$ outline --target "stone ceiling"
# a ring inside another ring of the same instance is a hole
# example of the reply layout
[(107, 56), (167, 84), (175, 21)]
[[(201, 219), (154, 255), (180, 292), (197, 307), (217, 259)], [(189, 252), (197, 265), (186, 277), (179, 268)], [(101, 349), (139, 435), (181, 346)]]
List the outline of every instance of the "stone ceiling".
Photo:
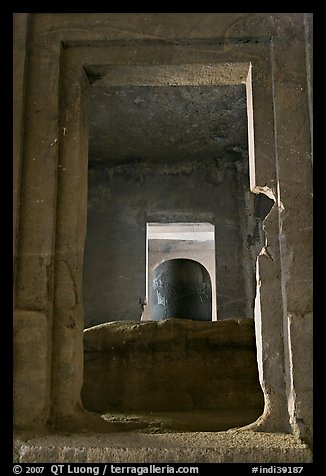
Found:
[(95, 82), (91, 89), (89, 125), (89, 168), (112, 167), (118, 165), (143, 162), (156, 163), (175, 163), (219, 159), (237, 160), (247, 158), (247, 129), (246, 94), (245, 84), (213, 86), (209, 85), (193, 86), (114, 86), (106, 87)]

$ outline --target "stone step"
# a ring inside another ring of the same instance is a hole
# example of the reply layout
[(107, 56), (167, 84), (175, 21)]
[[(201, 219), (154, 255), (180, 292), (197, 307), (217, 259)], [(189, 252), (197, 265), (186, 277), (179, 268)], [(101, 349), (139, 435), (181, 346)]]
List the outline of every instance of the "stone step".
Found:
[(312, 462), (311, 450), (292, 435), (279, 433), (271, 433), (237, 430), (230, 430), (226, 432), (170, 433), (148, 434), (141, 433), (81, 434), (60, 435), (56, 434), (35, 436), (31, 438), (21, 434), (16, 436), (14, 443), (14, 463), (21, 463), (166, 463), (308, 463)]

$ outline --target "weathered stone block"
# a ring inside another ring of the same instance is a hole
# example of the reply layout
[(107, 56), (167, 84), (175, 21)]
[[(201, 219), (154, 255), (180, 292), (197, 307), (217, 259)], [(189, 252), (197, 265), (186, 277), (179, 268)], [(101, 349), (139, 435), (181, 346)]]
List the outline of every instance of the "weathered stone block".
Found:
[(13, 353), (14, 372), (13, 379), (14, 405), (14, 423), (19, 427), (37, 426), (42, 424), (47, 419), (48, 411), (48, 373), (47, 319), (44, 313), (29, 311), (15, 311), (13, 327), (14, 332)]
[(169, 319), (157, 322), (152, 321), (137, 323), (130, 321), (112, 322), (86, 329), (84, 334), (85, 363), (82, 396), (85, 407), (95, 412), (124, 411), (174, 411), (235, 409), (257, 408), (257, 417), (261, 414), (263, 407), (263, 396), (258, 377), (253, 319), (239, 319), (205, 322), (177, 319)]

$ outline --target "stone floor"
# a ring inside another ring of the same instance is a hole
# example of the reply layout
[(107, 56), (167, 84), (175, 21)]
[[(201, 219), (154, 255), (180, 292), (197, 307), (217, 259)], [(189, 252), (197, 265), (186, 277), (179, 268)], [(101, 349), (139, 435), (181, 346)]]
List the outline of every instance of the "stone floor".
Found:
[(312, 453), (308, 447), (293, 436), (288, 434), (255, 432), (241, 429), (233, 429), (228, 431), (214, 432), (169, 432), (155, 433), (133, 432), (98, 434), (51, 434), (30, 436), (19, 434), (15, 436), (14, 447), (14, 462), (19, 463), (99, 463), (103, 462), (122, 463), (290, 463), (312, 463)]
[(260, 409), (253, 407), (254, 408), (237, 409), (218, 411), (207, 411), (203, 410), (176, 412), (152, 412), (142, 413), (138, 412), (112, 413), (108, 413), (101, 415), (103, 419), (109, 422), (127, 425), (133, 430), (135, 429), (144, 433), (186, 432), (217, 432), (229, 430), (231, 428), (242, 427), (256, 420), (261, 414)]

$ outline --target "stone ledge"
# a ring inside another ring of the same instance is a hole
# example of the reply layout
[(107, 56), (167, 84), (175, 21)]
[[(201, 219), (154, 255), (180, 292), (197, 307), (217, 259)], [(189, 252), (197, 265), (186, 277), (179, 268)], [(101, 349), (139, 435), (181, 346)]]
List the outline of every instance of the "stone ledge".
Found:
[(105, 463), (109, 462), (116, 463), (312, 463), (312, 451), (292, 435), (245, 431), (240, 429), (224, 432), (172, 433), (150, 434), (139, 433), (101, 434), (78, 434), (62, 435), (56, 434), (34, 437), (30, 439), (18, 434), (14, 440), (15, 462), (20, 463)]
[[(199, 426), (188, 428), (176, 428), (172, 430), (197, 431), (218, 431), (249, 424), (261, 415), (264, 403), (262, 390), (259, 383), (256, 353), (254, 323), (253, 319), (234, 319), (204, 322), (181, 319), (169, 319), (160, 321), (137, 322), (133, 321), (122, 321), (110, 322), (89, 328), (84, 331), (84, 381), (81, 394), (84, 407), (91, 411), (99, 413), (149, 412), (224, 411), (242, 412), (242, 417), (234, 424), (234, 420), (226, 427)], [(251, 408), (256, 408), (256, 414), (252, 414)]]

